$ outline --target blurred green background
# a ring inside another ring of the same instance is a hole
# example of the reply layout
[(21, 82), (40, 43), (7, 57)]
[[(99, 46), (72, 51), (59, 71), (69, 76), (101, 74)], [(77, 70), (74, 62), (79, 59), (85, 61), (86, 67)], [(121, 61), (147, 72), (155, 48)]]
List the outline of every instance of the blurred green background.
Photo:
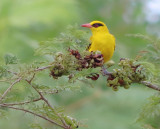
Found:
[[(84, 23), (87, 23), (94, 20), (100, 20), (106, 23), (111, 33), (115, 35), (117, 44), (115, 53), (113, 59), (116, 63), (121, 57), (135, 58), (137, 53), (145, 47), (147, 43), (144, 40), (127, 36), (127, 34), (141, 34), (146, 35), (159, 36), (160, 14), (159, 8), (160, 4), (158, 0), (115, 0), (41, 0), (0, 0), (0, 59), (2, 59), (5, 53), (12, 53), (18, 56), (21, 62), (29, 63), (37, 59), (39, 57), (34, 56), (34, 49), (37, 48), (39, 42), (47, 40), (57, 36), (60, 33), (65, 31), (68, 25), (73, 25), (78, 24), (79, 26)], [(129, 90), (121, 89), (117, 92), (111, 91), (113, 90), (107, 87), (103, 78), (94, 83), (95, 88), (91, 88), (87, 86), (82, 86), (81, 92), (71, 92), (63, 93), (53, 96), (53, 104), (67, 107), (65, 112), (69, 114), (88, 125), (80, 128), (95, 129), (141, 129), (141, 124), (135, 122), (142, 107), (142, 105), (146, 103), (148, 97), (155, 92), (152, 90), (136, 84), (132, 86)], [(41, 121), (41, 120), (18, 111), (12, 111), (8, 118), (0, 120), (0, 129), (29, 129), (29, 123), (33, 121)], [(56, 128), (47, 123), (42, 120), (43, 125), (47, 128)], [(84, 30), (84, 28), (79, 28)]]

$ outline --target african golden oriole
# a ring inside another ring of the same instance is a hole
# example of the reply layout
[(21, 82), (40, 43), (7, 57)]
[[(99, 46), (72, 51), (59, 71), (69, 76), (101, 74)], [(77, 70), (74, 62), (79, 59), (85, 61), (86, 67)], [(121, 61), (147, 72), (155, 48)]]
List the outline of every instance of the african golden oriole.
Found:
[(113, 55), (115, 48), (115, 39), (113, 35), (109, 33), (109, 31), (107, 27), (103, 22), (99, 21), (92, 21), (92, 22), (85, 24), (81, 25), (82, 27), (86, 27), (91, 29), (92, 33), (92, 36), (90, 38), (91, 43), (88, 50), (91, 52), (92, 51), (97, 51), (97, 50), (101, 52), (103, 56), (104, 60), (104, 62), (106, 62), (110, 60)]

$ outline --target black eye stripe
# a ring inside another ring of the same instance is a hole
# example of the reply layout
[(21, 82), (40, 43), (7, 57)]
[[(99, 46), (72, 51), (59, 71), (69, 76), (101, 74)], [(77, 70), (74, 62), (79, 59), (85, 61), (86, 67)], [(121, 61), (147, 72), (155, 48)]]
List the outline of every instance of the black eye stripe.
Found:
[(98, 28), (96, 27), (102, 26), (104, 26), (100, 23), (96, 23), (91, 26)]

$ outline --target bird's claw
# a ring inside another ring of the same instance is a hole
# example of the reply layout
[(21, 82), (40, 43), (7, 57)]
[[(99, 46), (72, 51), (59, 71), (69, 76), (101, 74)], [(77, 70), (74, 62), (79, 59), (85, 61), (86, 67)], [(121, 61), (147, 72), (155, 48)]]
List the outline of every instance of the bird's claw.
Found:
[(107, 71), (107, 69), (103, 66), (102, 65), (101, 74), (104, 76), (108, 76), (112, 74), (112, 73)]

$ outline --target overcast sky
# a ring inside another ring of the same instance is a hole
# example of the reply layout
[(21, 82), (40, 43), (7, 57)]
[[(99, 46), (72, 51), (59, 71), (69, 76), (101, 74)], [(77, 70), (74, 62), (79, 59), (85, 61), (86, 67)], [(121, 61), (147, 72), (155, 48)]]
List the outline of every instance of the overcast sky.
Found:
[(147, 15), (147, 20), (152, 23), (155, 23), (159, 21), (160, 19), (160, 0), (149, 0), (146, 5), (146, 9), (145, 12)]

